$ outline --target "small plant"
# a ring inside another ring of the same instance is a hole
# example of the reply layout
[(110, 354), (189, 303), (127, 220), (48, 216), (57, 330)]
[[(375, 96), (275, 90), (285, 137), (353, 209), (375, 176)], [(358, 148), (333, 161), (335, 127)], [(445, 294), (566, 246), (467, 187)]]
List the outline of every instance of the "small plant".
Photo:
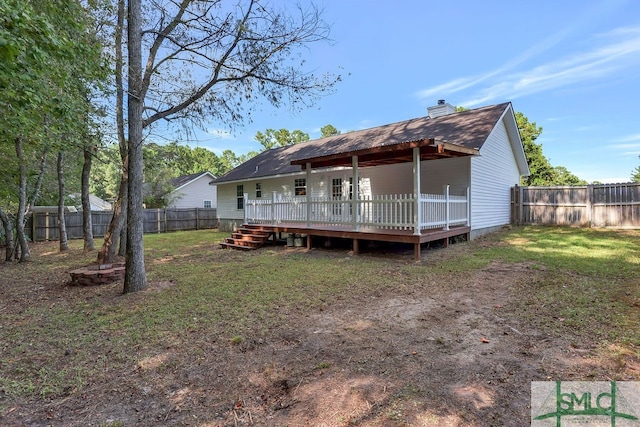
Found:
[(319, 370), (322, 369), (326, 369), (330, 367), (331, 366), (330, 363), (326, 362), (321, 362), (317, 364), (315, 368)]
[(230, 339), (230, 343), (233, 345), (239, 345), (243, 342), (243, 338), (240, 336), (235, 336)]

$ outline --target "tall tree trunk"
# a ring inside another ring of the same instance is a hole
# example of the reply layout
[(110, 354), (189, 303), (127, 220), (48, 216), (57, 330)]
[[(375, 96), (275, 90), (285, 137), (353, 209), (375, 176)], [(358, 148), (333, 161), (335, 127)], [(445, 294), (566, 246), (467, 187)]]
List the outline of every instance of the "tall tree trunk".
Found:
[(142, 147), (143, 141), (143, 123), (144, 93), (142, 83), (142, 48), (141, 44), (142, 32), (141, 28), (142, 24), (141, 0), (129, 0), (128, 17), (128, 94), (127, 98), (128, 102), (128, 191), (126, 268), (123, 293), (128, 293), (146, 289), (146, 276), (144, 258), (143, 223), (142, 201), (143, 165)]
[[(127, 203), (122, 203), (122, 219), (123, 217), (122, 224), (123, 226), (120, 227), (118, 255), (122, 257), (126, 257), (127, 237), (127, 227), (124, 226), (127, 216)], [(128, 190), (126, 185), (125, 188), (125, 201), (127, 196)], [(118, 242), (118, 239), (115, 240)]]
[[(98, 255), (97, 263), (112, 263), (115, 258), (115, 252), (118, 245), (118, 240), (121, 235), (121, 231), (125, 228), (128, 180), (128, 165), (127, 142), (125, 138), (124, 125), (124, 99), (123, 76), (123, 42), (125, 14), (125, 0), (118, 0), (117, 8), (117, 24), (115, 34), (115, 71), (116, 103), (115, 107), (117, 135), (122, 163), (122, 174), (117, 198), (114, 204), (113, 215), (107, 230), (102, 247)], [(126, 242), (121, 239), (120, 244), (121, 249), (126, 248)], [(126, 255), (121, 251), (120, 255)]]
[(15, 141), (16, 154), (19, 165), (19, 199), (18, 210), (16, 218), (16, 227), (17, 239), (20, 246), (20, 262), (26, 262), (30, 260), (30, 251), (24, 229), (27, 204), (27, 182), (26, 169), (24, 163), (22, 147), (22, 137), (18, 137)]
[(93, 144), (89, 144), (84, 150), (84, 158), (81, 179), (81, 198), (83, 217), (83, 226), (84, 252), (90, 252), (94, 250), (94, 244), (92, 224), (92, 217), (89, 187), (90, 174), (92, 165), (93, 155)]
[(14, 257), (15, 249), (14, 232), (11, 219), (0, 207), (0, 221), (2, 222), (5, 235), (6, 250), (5, 251), (5, 261), (13, 261)]
[(62, 252), (69, 250), (66, 227), (65, 214), (65, 205), (64, 201), (65, 193), (65, 184), (63, 167), (64, 153), (61, 149), (58, 153), (57, 162), (57, 171), (59, 195), (58, 204), (58, 218), (59, 240), (59, 250)]

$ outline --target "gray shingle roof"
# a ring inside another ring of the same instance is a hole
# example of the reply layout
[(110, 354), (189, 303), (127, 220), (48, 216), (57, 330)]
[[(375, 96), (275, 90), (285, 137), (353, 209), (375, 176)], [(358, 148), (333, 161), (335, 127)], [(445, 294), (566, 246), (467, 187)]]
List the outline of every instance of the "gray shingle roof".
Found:
[(433, 118), (423, 117), (328, 137), (284, 147), (269, 150), (261, 153), (217, 179), (215, 183), (240, 180), (300, 172), (302, 168), (298, 165), (291, 165), (291, 161), (298, 161), (326, 156), (343, 154), (410, 142), (434, 139), (438, 142), (444, 142), (467, 148), (479, 150), (482, 146), (510, 103), (503, 103)]
[(180, 187), (194, 180), (202, 175), (209, 173), (205, 171), (206, 172), (202, 172), (191, 174), (185, 175), (174, 178), (171, 179), (171, 184), (176, 188)]

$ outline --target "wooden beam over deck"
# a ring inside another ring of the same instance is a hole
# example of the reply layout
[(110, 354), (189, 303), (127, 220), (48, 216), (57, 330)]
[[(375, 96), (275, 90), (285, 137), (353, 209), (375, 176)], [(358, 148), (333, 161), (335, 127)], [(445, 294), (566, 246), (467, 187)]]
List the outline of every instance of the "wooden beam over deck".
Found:
[(478, 154), (478, 150), (440, 141), (436, 142), (433, 138), (384, 146), (378, 146), (371, 148), (305, 159), (293, 160), (291, 165), (300, 165), (304, 169), (309, 167), (317, 168), (343, 166), (347, 167), (352, 165), (352, 157), (357, 156), (359, 165), (363, 167), (390, 164), (409, 162), (413, 161), (413, 148), (420, 148), (420, 160), (431, 160), (454, 157), (474, 155)]

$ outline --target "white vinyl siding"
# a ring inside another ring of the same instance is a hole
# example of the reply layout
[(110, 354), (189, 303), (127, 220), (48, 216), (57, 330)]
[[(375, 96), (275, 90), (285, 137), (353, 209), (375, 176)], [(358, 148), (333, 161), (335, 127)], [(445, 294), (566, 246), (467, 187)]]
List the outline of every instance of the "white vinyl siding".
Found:
[(208, 185), (214, 179), (210, 174), (205, 174), (180, 188), (173, 191), (169, 197), (168, 203), (169, 207), (176, 208), (202, 208), (205, 200), (211, 201), (213, 209), (216, 207), (215, 203), (217, 190), (216, 186)]
[(501, 120), (494, 129), (480, 151), (480, 155), (471, 159), (471, 167), (472, 179), (471, 188), (472, 230), (488, 229), (509, 224), (510, 220), (510, 188), (519, 183), (520, 176), (503, 121)]

